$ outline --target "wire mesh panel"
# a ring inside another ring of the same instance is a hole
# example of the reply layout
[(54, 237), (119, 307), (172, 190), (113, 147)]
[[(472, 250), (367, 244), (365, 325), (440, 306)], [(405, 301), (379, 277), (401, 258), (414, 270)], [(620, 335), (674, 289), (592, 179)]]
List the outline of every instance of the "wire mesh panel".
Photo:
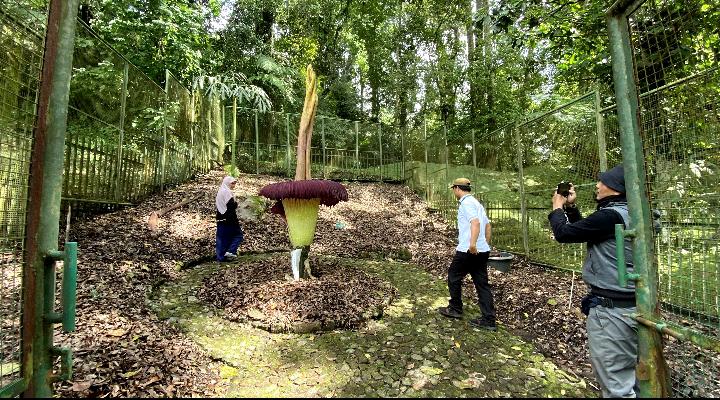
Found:
[[(718, 54), (720, 42), (720, 4), (716, 2), (686, 1), (647, 1), (633, 13), (629, 20), (632, 32), (634, 56), (639, 88), (647, 184), (651, 205), (659, 215), (662, 228), (655, 237), (660, 282), (659, 289), (664, 311), (673, 313), (676, 321), (699, 324), (695, 327), (716, 339), (720, 338), (720, 201), (720, 124)], [(710, 381), (717, 381), (718, 370), (709, 368), (717, 355), (706, 352), (676, 352), (672, 351), (668, 359), (672, 372), (674, 394), (684, 396), (716, 396), (720, 393), (708, 391)]]
[[(297, 132), (291, 132), (289, 122), (284, 113), (276, 112), (258, 113), (259, 144), (258, 149), (260, 153), (258, 157), (260, 173), (282, 176), (288, 175), (288, 143), (291, 145), (290, 149), (297, 145)], [(314, 172), (312, 177), (319, 177), (318, 172)], [(295, 158), (294, 150), (289, 156)], [(291, 172), (294, 177), (294, 168)]]
[(496, 248), (517, 253), (524, 253), (521, 199), (519, 181), (519, 172), (517, 158), (517, 144), (514, 125), (509, 124), (486, 135), (475, 138), (476, 156), (479, 168), (475, 172), (475, 184), (476, 196), (484, 205), (489, 219), (492, 225), (492, 235), (491, 244)]
[(161, 177), (160, 173), (164, 138), (164, 90), (134, 66), (129, 66), (128, 73), (127, 91), (128, 95), (125, 108), (124, 137), (121, 164), (122, 164), (119, 191), (124, 194), (124, 199), (134, 203), (140, 201), (149, 194), (159, 189)]
[(32, 147), (38, 89), (43, 57), (45, 9), (32, 7), (28, 2), (20, 1), (4, 2), (0, 11), (0, 61), (0, 389), (5, 387), (20, 379), (21, 349), (21, 303), (26, 210), (28, 191), (30, 156)]
[(381, 132), (379, 125), (375, 123), (363, 122), (359, 122), (357, 135), (358, 141), (358, 161), (357, 178), (365, 180), (380, 180), (381, 173), (380, 154), (379, 146), (380, 144), (379, 136)]
[(523, 187), (525, 206), (529, 257), (534, 261), (557, 266), (561, 268), (577, 270), (581, 268), (585, 247), (580, 244), (559, 244), (552, 236), (547, 217), (551, 207), (551, 197), (558, 183), (562, 181), (573, 183), (576, 189), (578, 206), (585, 216), (594, 211), (595, 202), (594, 189), (600, 168), (595, 112), (595, 97), (592, 93), (557, 108), (551, 112), (522, 124), (518, 125), (521, 142), (522, 160)]
[(256, 111), (251, 109), (238, 108), (237, 113), (237, 121), (236, 132), (237, 136), (236, 151), (236, 164), (240, 171), (251, 173), (256, 173), (256, 161), (255, 156), (256, 152), (255, 145), (255, 117)]
[(381, 150), (382, 180), (387, 181), (397, 181), (401, 179), (403, 175), (403, 159), (402, 154), (403, 142), (403, 132), (399, 127), (392, 125), (382, 124), (379, 134), (381, 142), (379, 146)]
[(353, 121), (323, 116), (319, 125), (320, 133), (322, 138), (324, 131), (325, 152), (323, 156), (323, 172), (328, 179), (354, 179), (356, 174), (355, 171), (358, 166), (356, 162), (356, 148), (355, 125)]
[(123, 100), (122, 95), (125, 84), (125, 75), (126, 61), (108, 46), (102, 45), (94, 34), (85, 24), (78, 22), (73, 63), (68, 116), (68, 125), (66, 137), (63, 188), (63, 197), (67, 200), (84, 200), (116, 202), (116, 188), (117, 158), (120, 144)]
[(167, 142), (166, 143), (164, 184), (178, 184), (189, 178), (194, 171), (192, 149), (193, 134), (192, 129), (192, 120), (191, 95), (190, 91), (172, 75), (168, 72), (166, 84), (165, 125)]
[(440, 213), (451, 225), (456, 218), (454, 212), (456, 212), (457, 204), (451, 192), (448, 188), (449, 183), (452, 181), (448, 167), (448, 149), (446, 145), (446, 141), (447, 130), (444, 124), (440, 121), (429, 119), (425, 123), (424, 145), (426, 148), (425, 164), (423, 173), (426, 190), (425, 198), (431, 209)]

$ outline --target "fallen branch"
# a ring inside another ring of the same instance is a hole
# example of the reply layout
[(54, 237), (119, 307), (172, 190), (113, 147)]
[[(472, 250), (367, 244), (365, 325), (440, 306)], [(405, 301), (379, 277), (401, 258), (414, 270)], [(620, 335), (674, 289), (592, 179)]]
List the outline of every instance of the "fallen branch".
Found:
[(192, 202), (200, 199), (203, 195), (202, 193), (192, 197), (184, 200), (178, 203), (169, 206), (162, 209), (158, 211), (153, 211), (148, 218), (148, 226), (150, 230), (154, 232), (158, 230), (158, 226), (160, 217), (167, 213), (171, 211), (182, 207)]

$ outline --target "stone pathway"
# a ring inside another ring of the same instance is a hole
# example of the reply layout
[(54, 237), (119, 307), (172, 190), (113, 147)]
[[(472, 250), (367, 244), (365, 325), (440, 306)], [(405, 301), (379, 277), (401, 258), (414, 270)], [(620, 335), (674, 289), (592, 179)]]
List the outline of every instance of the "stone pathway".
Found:
[[(177, 324), (213, 356), (225, 362), (221, 376), (227, 380), (228, 393), (218, 393), (230, 397), (471, 397), (596, 397), (595, 392), (583, 381), (567, 374), (534, 350), (533, 346), (510, 334), (501, 326), (497, 333), (471, 328), (466, 321), (480, 313), (476, 306), (467, 307), (464, 320), (450, 320), (438, 315), (434, 309), (447, 303), (447, 283), (435, 279), (411, 264), (357, 260), (343, 260), (349, 264), (380, 276), (399, 288), (399, 296), (387, 309), (382, 320), (371, 321), (359, 331), (336, 331), (319, 334), (275, 334), (221, 319), (221, 311), (200, 303), (194, 293), (205, 275), (229, 266), (212, 263), (198, 266), (187, 271), (183, 279), (160, 288), (152, 299), (152, 306), (161, 317)], [(238, 263), (252, 262), (257, 256), (247, 256), (239, 258)]]

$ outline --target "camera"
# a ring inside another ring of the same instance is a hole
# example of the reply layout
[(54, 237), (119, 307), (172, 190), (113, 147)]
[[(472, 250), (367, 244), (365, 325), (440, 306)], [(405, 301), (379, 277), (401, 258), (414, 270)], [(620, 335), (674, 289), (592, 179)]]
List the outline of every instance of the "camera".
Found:
[(563, 182), (565, 181), (558, 183), (556, 192), (561, 195), (567, 197), (569, 196), (570, 192), (571, 184), (568, 182)]

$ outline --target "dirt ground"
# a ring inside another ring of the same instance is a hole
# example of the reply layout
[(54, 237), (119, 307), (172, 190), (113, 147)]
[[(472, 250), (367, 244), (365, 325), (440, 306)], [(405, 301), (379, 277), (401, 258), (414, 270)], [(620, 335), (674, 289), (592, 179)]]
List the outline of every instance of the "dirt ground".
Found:
[[(195, 294), (186, 295), (176, 315), (161, 300), (176, 289), (191, 287), (198, 274), (213, 269), (206, 265), (215, 251), (214, 197), (223, 173), (216, 171), (152, 197), (135, 207), (74, 221), (68, 236), (79, 243), (77, 331), (70, 334), (58, 333), (56, 342), (74, 349), (74, 380), (56, 385), (57, 396), (216, 397), (221, 395), (593, 396), (595, 384), (587, 361), (584, 322), (576, 309), (585, 290), (578, 275), (548, 269), (518, 260), (509, 273), (490, 272), (498, 313), (500, 333), (477, 332), (463, 323), (439, 319), (430, 309), (448, 299), (444, 281), (457, 235), (436, 215), (428, 212), (426, 204), (406, 187), (385, 184), (346, 184), (351, 199), (330, 209), (322, 208), (312, 252), (322, 257), (335, 257), (380, 277), (399, 289), (400, 299), (390, 305), (396, 314), (397, 328), (389, 329), (392, 313), (357, 330), (338, 331), (336, 334), (297, 335), (286, 343), (288, 358), (266, 359), (262, 349), (268, 349), (267, 358), (278, 352), (278, 343), (285, 343), (285, 334), (274, 334), (239, 323), (231, 323)], [(682, 372), (673, 378), (692, 395), (720, 395), (710, 377), (720, 377), (717, 357), (683, 351), (685, 347), (670, 344), (670, 353), (680, 366), (697, 365), (697, 368), (674, 369)], [(240, 261), (290, 249), (283, 220), (269, 214), (260, 220), (243, 223), (246, 238), (240, 250)], [(255, 366), (259, 372), (284, 368), (287, 374), (275, 373), (277, 379), (291, 377), (299, 362), (312, 358), (317, 366), (296, 376), (291, 386), (270, 380), (259, 383), (244, 380)], [(274, 176), (241, 176), (236, 189), (236, 196), (255, 195), (263, 185), (278, 181)], [(147, 218), (153, 212), (196, 195), (199, 199), (162, 216), (157, 232), (147, 228)], [(259, 342), (242, 348), (242, 356), (233, 356), (236, 346), (222, 342), (222, 336), (233, 329)], [(437, 347), (451, 338), (463, 337), (478, 351), (467, 352), (462, 342), (453, 359)], [(343, 374), (340, 384), (317, 386), (325, 377), (341, 379), (337, 375), (324, 375), (323, 368), (356, 371)], [(406, 346), (403, 337), (416, 336), (419, 327), (432, 346)], [(212, 347), (218, 345), (235, 348), (225, 357)], [(390, 359), (398, 359), (398, 366), (374, 368)], [(463, 292), (471, 305), (473, 295), (469, 281)], [(513, 385), (500, 385), (506, 375)], [(182, 311), (192, 312), (193, 318), (183, 317)], [(416, 282), (417, 295), (407, 282)], [(335, 351), (340, 345), (351, 353)], [(197, 325), (203, 318), (211, 325)], [(493, 346), (504, 346), (504, 351), (496, 351)], [(465, 369), (454, 371), (458, 363)]]

